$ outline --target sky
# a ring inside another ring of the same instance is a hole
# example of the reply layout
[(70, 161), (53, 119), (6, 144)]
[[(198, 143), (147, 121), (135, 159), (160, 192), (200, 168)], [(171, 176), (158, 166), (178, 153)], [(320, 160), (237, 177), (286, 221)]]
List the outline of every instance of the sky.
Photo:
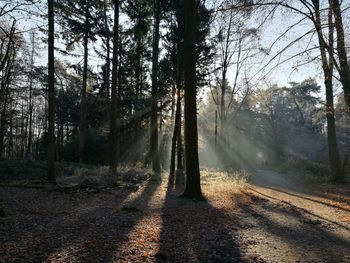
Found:
[[(283, 61), (304, 50), (306, 46), (313, 47), (317, 47), (317, 40), (314, 36), (305, 38), (290, 48), (271, 62), (269, 63), (271, 57), (297, 37), (303, 34), (312, 28), (312, 24), (306, 20), (291, 30), (283, 37), (278, 42), (270, 51), (268, 56), (259, 55), (255, 60), (255, 66), (251, 67), (249, 74), (255, 84), (258, 80), (258, 85), (264, 85), (277, 84), (283, 86), (288, 85), (290, 81), (299, 82), (310, 77), (315, 78), (320, 85), (323, 85), (323, 78), (319, 60), (295, 68), (297, 64), (303, 63), (309, 58), (304, 55), (293, 59), (280, 65), (276, 66), (279, 61)], [(260, 32), (260, 41), (261, 47), (268, 49), (275, 40), (291, 25), (300, 20), (300, 16), (292, 12), (276, 12), (273, 17)], [(35, 29), (47, 25), (45, 19), (23, 16), (24, 12), (14, 14), (18, 20), (18, 26), (19, 30), (26, 31), (35, 30), (37, 33), (37, 38), (45, 37)], [(41, 50), (39, 55), (35, 59), (35, 63), (43, 65), (47, 63), (46, 44), (41, 44)], [(91, 51), (90, 56), (89, 65), (95, 70), (104, 63)], [(229, 69), (227, 76), (229, 82), (232, 83), (235, 75), (234, 66)], [(41, 6), (32, 11), (39, 12), (42, 14), (46, 14), (46, 1)], [(63, 42), (56, 39), (55, 46), (60, 48), (64, 48)], [(72, 59), (67, 57), (63, 57), (56, 52), (57, 57), (63, 60), (72, 61)], [(310, 55), (310, 57), (317, 57), (319, 52), (316, 48)], [(81, 54), (83, 53), (82, 47), (78, 46), (74, 53)], [(12, 1), (6, 0), (0, 0), (0, 5)], [(24, 35), (29, 41), (29, 32)], [(349, 21), (345, 19), (344, 24), (348, 25)], [(121, 21), (126, 21), (125, 17), (122, 17)], [(94, 45), (100, 45), (102, 42), (98, 42)], [(23, 11), (30, 11), (28, 8)], [(252, 19), (252, 26), (255, 22)]]

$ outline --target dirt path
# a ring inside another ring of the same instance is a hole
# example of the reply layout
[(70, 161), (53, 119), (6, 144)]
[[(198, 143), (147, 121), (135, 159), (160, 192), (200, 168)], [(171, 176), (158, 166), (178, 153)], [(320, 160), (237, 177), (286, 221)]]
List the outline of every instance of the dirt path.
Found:
[(253, 176), (251, 184), (246, 194), (251, 195), (252, 202), (248, 205), (243, 205), (243, 211), (249, 215), (244, 221), (249, 225), (249, 229), (239, 231), (242, 238), (252, 239), (252, 245), (247, 247), (246, 253), (259, 254), (264, 261), (271, 262), (350, 262), (350, 191), (349, 186), (345, 187), (326, 186), (310, 189), (303, 185), (287, 178), (283, 175), (270, 171), (259, 170)]
[(203, 182), (203, 191), (207, 198), (207, 202), (196, 202), (177, 198), (182, 188), (174, 189), (165, 176), (162, 183), (155, 181), (147, 181), (138, 189), (121, 189), (108, 193), (100, 193), (96, 194), (82, 193), (69, 194), (46, 190), (0, 187), (0, 207), (4, 207), (7, 217), (0, 222), (0, 262), (174, 262), (350, 262), (350, 238), (349, 223), (345, 220), (350, 216), (344, 201), (348, 196), (343, 193), (339, 196), (334, 192), (327, 192), (328, 198), (299, 192), (288, 193), (289, 189), (271, 189), (285, 185), (283, 178), (279, 186), (266, 183), (266, 178), (271, 179), (280, 175), (261, 170), (258, 176), (254, 176), (253, 184), (244, 190), (240, 191), (225, 187), (214, 187), (209, 183)]

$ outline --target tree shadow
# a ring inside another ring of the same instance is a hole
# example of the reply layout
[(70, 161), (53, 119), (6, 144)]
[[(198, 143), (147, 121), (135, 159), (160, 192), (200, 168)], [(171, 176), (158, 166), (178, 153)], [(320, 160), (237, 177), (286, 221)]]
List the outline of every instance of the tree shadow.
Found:
[[(350, 231), (350, 228), (339, 223), (335, 221), (327, 219), (327, 218), (320, 216), (305, 209), (297, 207), (291, 203), (277, 198), (261, 192), (257, 190), (250, 188), (249, 189), (249, 190), (256, 193), (269, 199), (275, 200), (289, 205), (293, 207), (295, 209), (301, 210), (303, 213), (308, 214), (311, 216), (316, 217), (321, 220), (326, 221), (339, 227)], [(299, 198), (303, 198), (302, 196)]]
[(159, 186), (160, 181), (149, 180), (144, 188), (143, 192), (132, 202), (127, 204), (127, 210), (120, 206), (133, 191), (130, 189), (125, 189), (118, 194), (111, 194), (102, 197), (96, 196), (94, 200), (99, 199), (95, 205), (86, 206), (76, 202), (77, 207), (70, 207), (69, 214), (62, 215), (58, 218), (37, 218), (34, 220), (36, 225), (28, 226), (28, 228), (22, 228), (22, 232), (15, 236), (8, 237), (3, 247), (14, 247), (19, 246), (20, 251), (15, 251), (12, 255), (8, 253), (9, 258), (4, 262), (41, 262), (59, 259), (73, 260), (75, 262), (112, 262), (120, 245), (127, 240), (127, 235), (142, 218), (143, 216), (142, 210), (146, 208), (153, 194)]
[[(288, 191), (283, 190), (275, 187), (270, 187), (266, 186), (263, 188), (265, 188), (282, 193), (288, 195), (292, 196), (306, 200), (320, 204), (333, 208), (339, 209), (348, 212), (350, 212), (350, 209), (348, 209), (338, 205), (329, 203), (319, 200), (313, 198), (298, 194), (294, 192), (293, 193)], [(324, 196), (320, 196), (318, 197), (322, 197)]]
[(171, 262), (243, 262), (238, 246), (233, 237), (232, 229), (228, 229), (224, 222), (227, 217), (223, 212), (206, 202), (196, 202), (191, 200), (177, 198), (183, 190), (180, 186), (174, 189), (173, 177), (169, 177), (169, 181), (164, 204), (162, 210), (162, 224), (160, 238), (159, 251), (156, 256), (156, 262), (160, 263)]
[(310, 219), (304, 212), (292, 206), (283, 203), (275, 204), (265, 199), (254, 196), (254, 203), (248, 204), (242, 202), (238, 204), (245, 215), (246, 221), (250, 221), (250, 228), (263, 230), (265, 237), (275, 237), (279, 244), (281, 242), (288, 244), (288, 248), (296, 255), (310, 255), (310, 260), (326, 262), (343, 262), (350, 253), (350, 240), (336, 235), (327, 230), (327, 226), (323, 225), (320, 221)]
[[(290, 179), (282, 177), (281, 175), (270, 173), (268, 177), (260, 176), (260, 179), (257, 175), (253, 176), (252, 184), (258, 186), (285, 194), (320, 204), (330, 207), (342, 210), (350, 213), (350, 210), (342, 206), (336, 203), (343, 203), (348, 206), (347, 201), (348, 200), (344, 200), (338, 196), (332, 196), (314, 191), (311, 189), (306, 187), (302, 184), (294, 181)], [(333, 203), (324, 202), (324, 201), (316, 199), (317, 197), (324, 198), (333, 201)]]

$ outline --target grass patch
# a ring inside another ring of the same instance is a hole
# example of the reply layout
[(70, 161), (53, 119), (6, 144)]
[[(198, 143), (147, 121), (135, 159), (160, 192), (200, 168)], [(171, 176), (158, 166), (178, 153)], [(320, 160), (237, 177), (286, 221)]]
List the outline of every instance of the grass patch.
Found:
[(203, 169), (201, 172), (201, 180), (202, 184), (206, 191), (211, 191), (216, 193), (223, 192), (239, 192), (246, 187), (249, 176), (248, 172), (244, 170), (235, 170), (223, 171), (211, 169)]

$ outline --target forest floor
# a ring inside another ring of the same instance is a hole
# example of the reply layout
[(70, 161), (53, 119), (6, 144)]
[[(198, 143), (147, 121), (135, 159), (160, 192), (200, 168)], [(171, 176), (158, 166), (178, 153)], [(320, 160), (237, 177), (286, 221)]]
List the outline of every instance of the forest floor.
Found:
[(70, 192), (62, 192), (46, 188), (0, 187), (0, 206), (4, 209), (6, 217), (0, 218), (0, 262), (181, 262), (350, 262), (350, 185), (341, 186), (323, 185), (311, 189), (287, 179), (284, 175), (264, 170), (259, 170), (254, 173), (249, 184), (236, 183), (222, 178), (208, 175), (203, 178), (203, 191), (207, 202), (198, 202), (177, 198), (183, 189), (170, 183), (166, 175), (162, 180), (150, 179), (140, 182), (139, 187), (125, 187), (94, 193), (84, 191)]

